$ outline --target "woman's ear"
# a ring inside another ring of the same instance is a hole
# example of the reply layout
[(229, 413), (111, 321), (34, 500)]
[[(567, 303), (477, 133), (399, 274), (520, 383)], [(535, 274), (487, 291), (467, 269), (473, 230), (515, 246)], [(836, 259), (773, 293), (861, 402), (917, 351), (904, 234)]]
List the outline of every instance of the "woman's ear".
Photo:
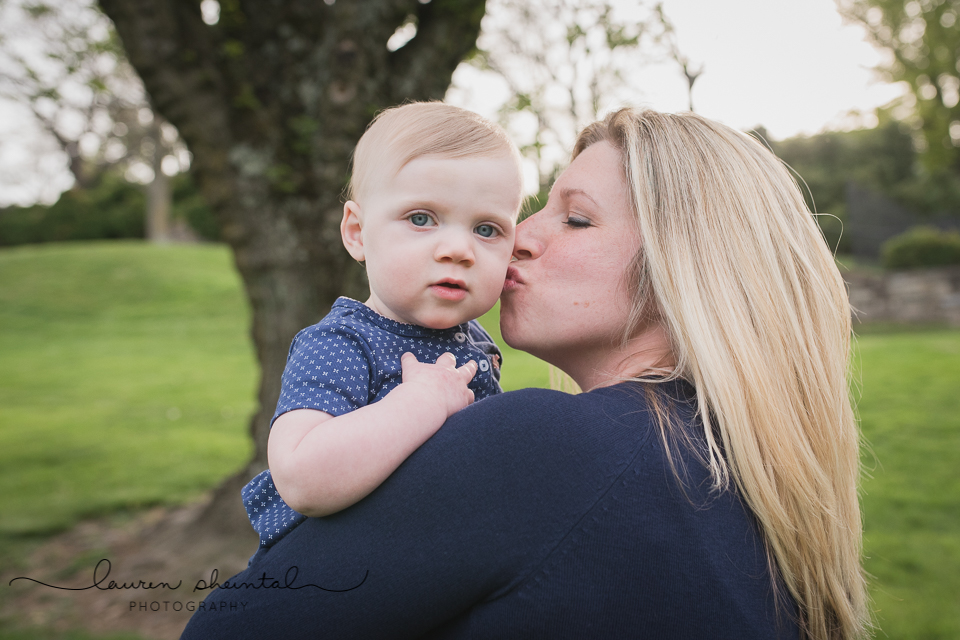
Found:
[(362, 233), (361, 212), (360, 207), (355, 201), (347, 201), (344, 205), (344, 211), (343, 218), (340, 225), (342, 241), (345, 247), (352, 258), (361, 263), (365, 260)]

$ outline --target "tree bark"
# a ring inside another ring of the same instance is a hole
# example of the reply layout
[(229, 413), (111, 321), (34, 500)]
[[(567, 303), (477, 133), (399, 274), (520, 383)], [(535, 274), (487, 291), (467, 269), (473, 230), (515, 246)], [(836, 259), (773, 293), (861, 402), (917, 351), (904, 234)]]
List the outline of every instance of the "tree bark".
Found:
[[(240, 0), (221, 4), (220, 22), (211, 26), (202, 22), (198, 0), (99, 0), (104, 11), (113, 21), (131, 62), (141, 76), (155, 110), (177, 127), (194, 156), (193, 165), (203, 194), (217, 215), (224, 240), (230, 244), (252, 308), (252, 333), (261, 372), (258, 395), (259, 407), (249, 423), (256, 450), (248, 465), (219, 489), (204, 521), (225, 533), (246, 523), (236, 488), (266, 466), (266, 440), (289, 345), (297, 331), (321, 319), (339, 294), (362, 298), (367, 291), (363, 272), (340, 245), (339, 224), (342, 213), (341, 194), (347, 182), (351, 150), (377, 111), (407, 100), (442, 99), (455, 67), (475, 47), (485, 0), (339, 0), (330, 5), (316, 0)], [(387, 39), (413, 14), (419, 33), (395, 53), (386, 50)]]
[(172, 191), (169, 178), (162, 170), (163, 149), (158, 144), (155, 148), (152, 166), (154, 173), (154, 178), (147, 186), (146, 237), (148, 241), (160, 245), (171, 241), (171, 217)]

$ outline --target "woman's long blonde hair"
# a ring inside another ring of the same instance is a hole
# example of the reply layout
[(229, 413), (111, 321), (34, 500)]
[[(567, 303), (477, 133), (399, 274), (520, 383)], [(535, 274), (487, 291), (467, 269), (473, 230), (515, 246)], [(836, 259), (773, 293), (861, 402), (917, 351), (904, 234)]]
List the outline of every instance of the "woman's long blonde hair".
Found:
[(662, 323), (669, 333), (677, 362), (676, 374), (694, 384), (707, 445), (705, 457), (718, 490), (734, 481), (760, 524), (775, 575), (779, 575), (799, 606), (802, 638), (845, 639), (865, 636), (869, 624), (861, 559), (862, 525), (858, 499), (859, 437), (848, 388), (851, 318), (846, 290), (832, 256), (792, 177), (776, 157), (750, 136), (691, 113), (671, 114), (623, 109), (582, 131), (573, 156), (603, 140), (621, 150), (642, 246), (629, 271), (636, 291), (629, 334), (650, 321)]

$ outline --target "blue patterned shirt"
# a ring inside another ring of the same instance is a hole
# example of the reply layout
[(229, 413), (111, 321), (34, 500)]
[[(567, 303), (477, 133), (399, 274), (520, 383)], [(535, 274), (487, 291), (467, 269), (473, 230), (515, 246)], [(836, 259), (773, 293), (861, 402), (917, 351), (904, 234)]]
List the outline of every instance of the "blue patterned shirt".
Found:
[[(380, 400), (401, 382), (400, 356), (407, 351), (413, 353), (419, 361), (432, 363), (445, 352), (454, 353), (459, 367), (474, 359), (479, 368), (469, 385), (477, 400), (499, 393), (499, 366), (501, 354), (492, 339), (475, 320), (448, 329), (438, 330), (398, 322), (382, 316), (358, 301), (341, 297), (322, 321), (301, 331), (293, 340), (283, 375), (280, 397), (271, 425), (282, 414), (292, 410), (306, 408), (338, 416)], [(285, 504), (275, 489), (270, 471), (266, 469), (242, 489), (243, 500), (250, 521), (259, 534), (261, 547), (271, 546), (306, 518)]]

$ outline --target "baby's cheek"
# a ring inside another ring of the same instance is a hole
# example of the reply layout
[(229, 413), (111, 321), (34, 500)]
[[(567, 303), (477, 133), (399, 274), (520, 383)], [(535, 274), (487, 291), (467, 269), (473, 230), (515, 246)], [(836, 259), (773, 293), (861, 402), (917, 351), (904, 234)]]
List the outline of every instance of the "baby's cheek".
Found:
[(498, 272), (499, 278), (502, 282), (506, 277), (507, 271), (513, 259), (514, 242), (506, 243), (506, 247), (504, 251), (502, 251), (498, 258)]
[(516, 235), (514, 232), (503, 244), (502, 257), (505, 261), (507, 265), (511, 262), (515, 246), (516, 240)]

